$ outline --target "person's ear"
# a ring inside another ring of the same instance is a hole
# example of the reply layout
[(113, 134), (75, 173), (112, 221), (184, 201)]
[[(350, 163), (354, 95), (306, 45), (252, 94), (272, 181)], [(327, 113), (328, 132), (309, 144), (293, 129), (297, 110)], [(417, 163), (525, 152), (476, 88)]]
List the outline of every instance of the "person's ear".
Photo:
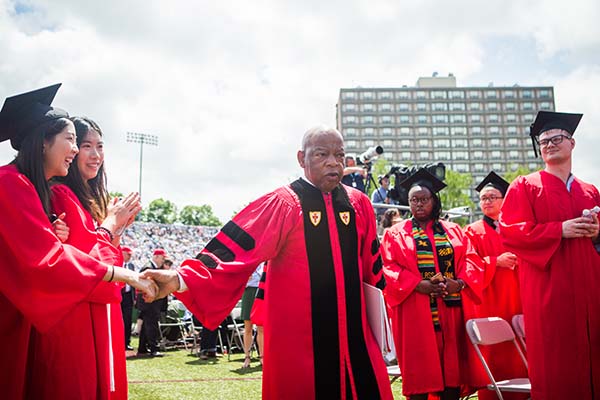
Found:
[(305, 166), (305, 152), (301, 150), (300, 149), (297, 153), (297, 159), (299, 164), (303, 169)]

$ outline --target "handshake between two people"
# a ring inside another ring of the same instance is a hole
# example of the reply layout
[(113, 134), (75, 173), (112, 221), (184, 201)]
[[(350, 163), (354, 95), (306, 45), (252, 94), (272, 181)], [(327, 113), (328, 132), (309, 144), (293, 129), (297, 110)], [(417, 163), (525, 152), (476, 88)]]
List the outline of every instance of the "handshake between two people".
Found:
[(137, 290), (141, 291), (145, 302), (152, 302), (158, 299), (163, 298), (172, 293), (180, 289), (179, 276), (175, 270), (153, 270), (149, 269), (139, 273), (132, 273), (131, 282), (126, 282)]

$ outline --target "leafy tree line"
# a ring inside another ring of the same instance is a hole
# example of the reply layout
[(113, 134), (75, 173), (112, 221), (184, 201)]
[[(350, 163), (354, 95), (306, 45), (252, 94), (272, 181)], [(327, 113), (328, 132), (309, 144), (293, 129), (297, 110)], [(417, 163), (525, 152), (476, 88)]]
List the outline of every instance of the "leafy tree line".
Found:
[[(149, 203), (147, 207), (143, 208), (136, 220), (143, 222), (151, 222), (167, 224), (180, 223), (186, 225), (219, 226), (223, 225), (217, 216), (216, 217), (210, 205), (203, 205), (199, 206), (191, 205), (184, 206), (180, 211), (173, 202), (162, 198), (158, 198)], [(111, 192), (111, 197), (122, 197), (122, 194), (118, 192)]]

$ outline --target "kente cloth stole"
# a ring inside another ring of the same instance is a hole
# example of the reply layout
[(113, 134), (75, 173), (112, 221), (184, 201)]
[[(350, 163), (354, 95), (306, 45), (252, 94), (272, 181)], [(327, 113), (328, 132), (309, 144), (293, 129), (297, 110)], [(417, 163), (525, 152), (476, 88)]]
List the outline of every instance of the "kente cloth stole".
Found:
[[(419, 225), (413, 217), (412, 222), (412, 234), (415, 242), (417, 253), (417, 265), (423, 279), (430, 279), (436, 274), (433, 249), (429, 239), (426, 233)], [(436, 255), (440, 271), (445, 278), (455, 279), (454, 250), (442, 225), (439, 221), (435, 221), (433, 226)], [(436, 331), (440, 329), (437, 301), (435, 298), (430, 298), (430, 306), (434, 328)], [(456, 307), (461, 305), (461, 299), (460, 292), (446, 296), (443, 300), (448, 307)]]

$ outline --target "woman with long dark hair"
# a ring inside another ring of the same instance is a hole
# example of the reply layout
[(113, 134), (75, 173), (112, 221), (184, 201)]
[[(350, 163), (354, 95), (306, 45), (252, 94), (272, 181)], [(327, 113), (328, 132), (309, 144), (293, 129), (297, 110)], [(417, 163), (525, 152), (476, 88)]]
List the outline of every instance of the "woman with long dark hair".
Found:
[(440, 219), (441, 202), (437, 193), (447, 185), (423, 169), (400, 184), (407, 190), (412, 217), (386, 229), (381, 247), (387, 285), (385, 289), (386, 299), (392, 310), (391, 317), (395, 343), (403, 379), (403, 394), (412, 400), (426, 400), (431, 393), (445, 399), (458, 400), (461, 392), (465, 392), (468, 376), (466, 352), (468, 347), (462, 308), (463, 301), (480, 299), (482, 272), (473, 260), (476, 254), (458, 225)]
[[(49, 106), (61, 84), (45, 88), (7, 98), (0, 114), (0, 142), (10, 139), (12, 147), (19, 152), (13, 162), (0, 168), (0, 207), (2, 218), (0, 225), (0, 309), (0, 353), (3, 361), (0, 365), (0, 386), (4, 398), (25, 398), (36, 384), (29, 375), (35, 362), (42, 362), (31, 349), (31, 341), (39, 334), (48, 332), (92, 293), (101, 282), (126, 282), (154, 297), (155, 285), (151, 282), (140, 278), (137, 273), (102, 262), (70, 245), (63, 244), (53, 231), (50, 200), (51, 194), (48, 181), (55, 176), (66, 176), (70, 165), (78, 151), (75, 129), (66, 112)], [(80, 332), (74, 331), (69, 334), (75, 338)], [(62, 365), (52, 365), (51, 368), (60, 369)]]
[[(81, 398), (112, 399), (127, 399), (127, 384), (123, 320), (120, 308), (121, 294), (119, 285), (112, 282), (103, 282), (82, 302), (48, 333), (37, 336), (34, 345), (36, 356), (43, 360), (46, 365), (39, 363), (33, 366), (33, 376), (37, 384), (33, 391), (34, 397), (63, 398), (70, 396)], [(119, 234), (141, 209), (139, 195), (134, 192), (121, 201), (109, 202), (104, 165), (104, 151), (102, 131), (96, 123), (87, 118), (70, 118), (75, 127), (79, 151), (69, 169), (67, 176), (54, 178), (51, 188), (52, 194), (51, 203), (53, 212), (57, 215), (65, 214), (64, 220), (69, 228), (67, 243), (103, 262), (122, 266), (122, 257), (119, 245)], [(50, 365), (63, 365), (61, 369), (50, 369)], [(69, 334), (76, 331), (78, 335), (73, 338)]]

